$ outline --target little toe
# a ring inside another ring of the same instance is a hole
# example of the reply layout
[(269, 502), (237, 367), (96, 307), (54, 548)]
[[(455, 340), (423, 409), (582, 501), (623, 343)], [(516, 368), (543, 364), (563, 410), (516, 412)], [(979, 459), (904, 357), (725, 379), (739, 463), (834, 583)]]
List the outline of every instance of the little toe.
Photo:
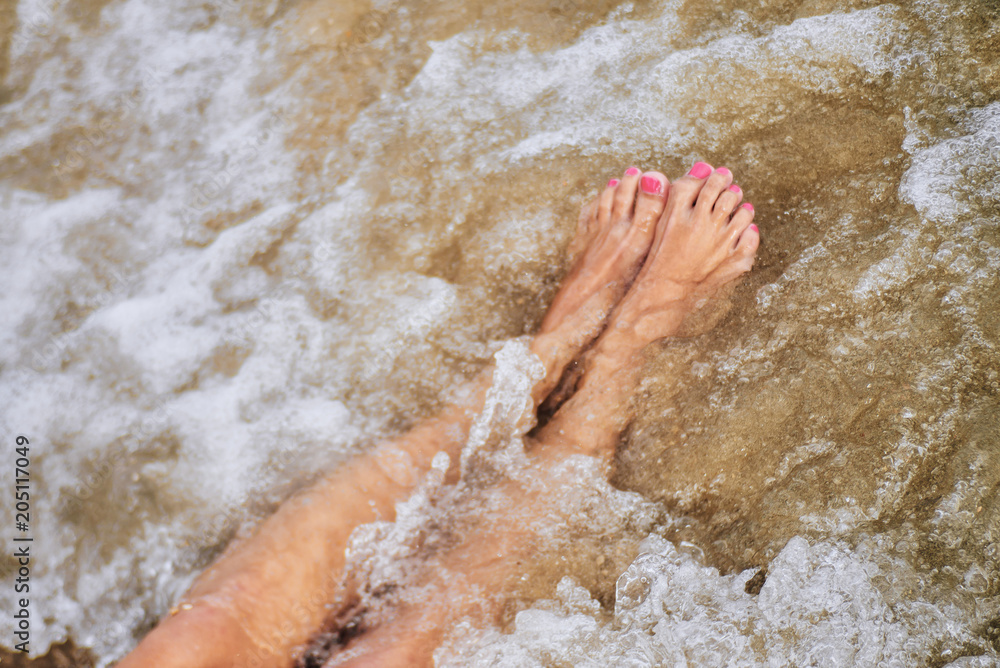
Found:
[(720, 195), (716, 202), (713, 212), (714, 217), (729, 221), (728, 220), (742, 200), (743, 193), (740, 187), (736, 184), (732, 184)]
[(597, 213), (598, 221), (603, 229), (610, 224), (615, 196), (620, 179), (611, 179), (599, 197), (599, 201)]
[(641, 175), (639, 193), (637, 199), (632, 225), (639, 232), (651, 234), (655, 229), (658, 220), (666, 205), (669, 182), (664, 174), (657, 172), (647, 172)]
[(739, 274), (745, 273), (752, 268), (760, 241), (759, 230), (755, 224), (750, 224), (743, 232), (739, 238), (732, 260), (735, 261), (735, 267)]
[(706, 278), (705, 285), (711, 288), (716, 288), (729, 284), (738, 279), (752, 268), (760, 242), (759, 231), (755, 224), (749, 224), (738, 237), (735, 248), (732, 249), (729, 256), (710, 276)]
[(733, 183), (733, 174), (727, 167), (719, 167), (711, 173), (700, 192), (698, 197), (697, 208), (704, 213), (709, 213), (713, 210), (723, 192), (728, 192), (728, 187)]
[(577, 224), (576, 232), (567, 251), (570, 258), (574, 261), (586, 247), (596, 235), (598, 231), (598, 213), (599, 199), (594, 199), (582, 207)]
[(627, 169), (616, 187), (613, 203), (612, 222), (626, 222), (631, 219), (636, 199), (636, 194), (641, 176), (641, 171), (634, 166)]

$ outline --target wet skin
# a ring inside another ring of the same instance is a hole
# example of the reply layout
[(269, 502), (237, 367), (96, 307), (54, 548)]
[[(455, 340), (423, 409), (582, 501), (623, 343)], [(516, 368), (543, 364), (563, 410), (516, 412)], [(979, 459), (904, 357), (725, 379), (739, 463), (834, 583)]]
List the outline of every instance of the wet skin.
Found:
[[(529, 454), (539, 476), (545, 476), (563, 458), (582, 453), (609, 461), (628, 418), (628, 400), (639, 381), (644, 347), (651, 342), (674, 334), (702, 302), (750, 270), (760, 240), (751, 205), (740, 205), (742, 194), (728, 170), (699, 163), (672, 185), (661, 173), (628, 169), (583, 210), (571, 251), (577, 256), (530, 347), (547, 370), (532, 392), (536, 407), (554, 391), (568, 364), (577, 359), (581, 374), (570, 395), (532, 442)], [(353, 583), (344, 577), (345, 547), (354, 528), (377, 519), (394, 520), (396, 503), (408, 498), (441, 450), (455, 463), (492, 380), (492, 369), (487, 369), (466, 388), (458, 402), (401, 437), (375, 447), (289, 500), (250, 537), (234, 543), (197, 581), (174, 610), (118, 665), (122, 668), (158, 667), (292, 666), (321, 626), (332, 632), (330, 611), (349, 610), (357, 595)], [(460, 582), (426, 583), (440, 594), (420, 607), (401, 608), (393, 618), (347, 641), (328, 658), (327, 666), (412, 666), (429, 664), (442, 635), (457, 618), (495, 616), (497, 598), (476, 594), (502, 591), (512, 574), (518, 551), (531, 541), (525, 532), (532, 515), (544, 512), (545, 500), (512, 484), (502, 489), (516, 511), (501, 525), (491, 525), (488, 536), (471, 536), (445, 557), (451, 572), (463, 574)], [(448, 477), (458, 479), (457, 466), (453, 466)]]

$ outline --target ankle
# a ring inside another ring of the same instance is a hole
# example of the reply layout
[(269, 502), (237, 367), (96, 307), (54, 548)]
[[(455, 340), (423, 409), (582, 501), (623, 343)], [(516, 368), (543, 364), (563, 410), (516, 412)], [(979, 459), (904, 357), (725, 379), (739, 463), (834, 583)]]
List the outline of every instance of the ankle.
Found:
[(599, 344), (606, 342), (603, 347), (605, 351), (619, 356), (642, 351), (649, 343), (678, 334), (687, 316), (698, 309), (698, 291), (684, 287), (674, 283), (652, 299), (647, 300), (643, 294), (638, 294), (627, 302), (623, 302), (619, 311), (613, 314), (609, 327)]
[(651, 340), (641, 334), (641, 329), (637, 330), (636, 324), (629, 319), (616, 319), (607, 329), (592, 349), (588, 353), (584, 362), (585, 370), (585, 375), (593, 375), (602, 370), (609, 371), (640, 366), (643, 352)]
[(535, 336), (532, 340), (529, 347), (531, 351), (542, 363), (545, 369), (545, 377), (537, 383), (533, 391), (536, 406), (542, 402), (556, 387), (564, 371), (582, 346), (573, 346), (566, 342), (565, 338), (557, 333), (543, 333)]

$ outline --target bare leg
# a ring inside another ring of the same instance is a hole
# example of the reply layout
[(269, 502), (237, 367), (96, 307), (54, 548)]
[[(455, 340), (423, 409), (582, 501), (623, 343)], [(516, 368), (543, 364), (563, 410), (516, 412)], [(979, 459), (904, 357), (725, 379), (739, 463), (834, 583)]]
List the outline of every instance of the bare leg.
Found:
[[(487, 369), (467, 390), (463, 400), (396, 440), (387, 442), (344, 466), (284, 504), (252, 537), (232, 545), (199, 579), (177, 607), (119, 664), (120, 668), (158, 667), (289, 666), (334, 607), (352, 595), (343, 583), (344, 551), (350, 534), (357, 526), (379, 519), (394, 519), (396, 503), (410, 495), (438, 452), (445, 451), (454, 463), (490, 385), (491, 371)], [(668, 183), (664, 175), (631, 169), (619, 180), (612, 180), (595, 203), (583, 212), (577, 245), (582, 251), (530, 347), (544, 363), (547, 374), (534, 390), (537, 405), (555, 385), (567, 363), (599, 334), (610, 311), (628, 288), (647, 253), (666, 200)]]
[[(703, 163), (672, 186), (668, 204), (659, 222), (649, 255), (634, 285), (610, 317), (608, 328), (587, 356), (579, 389), (541, 432), (532, 453), (538, 478), (550, 480), (547, 473), (558, 461), (570, 455), (584, 453), (610, 460), (622, 430), (629, 420), (629, 402), (640, 375), (643, 350), (648, 343), (677, 333), (685, 319), (706, 299), (751, 268), (759, 241), (751, 206), (737, 209), (743, 194), (731, 186), (733, 176), (723, 168), (714, 172)], [(519, 560), (534, 542), (530, 534), (532, 518), (546, 514), (546, 498), (508, 482), (501, 491), (510, 497), (510, 513), (495, 524), (467, 538), (449, 557), (448, 573), (462, 575), (459, 583), (452, 577), (438, 587), (439, 596), (425, 605), (400, 610), (397, 618), (358, 639), (342, 656), (332, 656), (327, 666), (429, 666), (434, 649), (453, 620), (471, 615), (489, 617), (499, 611), (491, 605), (517, 570)]]

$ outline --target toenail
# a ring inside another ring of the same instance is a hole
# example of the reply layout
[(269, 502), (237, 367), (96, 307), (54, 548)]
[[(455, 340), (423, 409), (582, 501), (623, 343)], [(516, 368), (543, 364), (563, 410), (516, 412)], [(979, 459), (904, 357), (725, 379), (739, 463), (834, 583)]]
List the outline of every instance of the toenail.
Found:
[(732, 192), (737, 193), (741, 192), (741, 188), (738, 185), (734, 184), (727, 189)]
[(731, 174), (731, 172), (728, 168), (724, 167), (720, 167), (715, 170), (715, 171), (720, 174), (727, 175)]
[(753, 205), (750, 203), (746, 203), (742, 205), (742, 208), (747, 209), (752, 213), (755, 211)]
[(694, 164), (689, 172), (690, 175), (697, 179), (701, 179), (705, 178), (711, 174), (712, 170), (711, 166), (703, 162), (698, 162)]
[(644, 176), (641, 180), (641, 187), (643, 191), (649, 194), (659, 194), (662, 189), (662, 183), (658, 178), (651, 176)]
[(617, 179), (611, 179), (608, 183), (608, 187), (614, 187), (618, 185), (620, 181)]
[(626, 170), (625, 175), (628, 176), (634, 176), (639, 174), (640, 170), (636, 167), (630, 167), (630, 168)]
[(759, 233), (759, 228), (754, 224), (750, 224), (752, 225), (748, 228), (755, 233)]

